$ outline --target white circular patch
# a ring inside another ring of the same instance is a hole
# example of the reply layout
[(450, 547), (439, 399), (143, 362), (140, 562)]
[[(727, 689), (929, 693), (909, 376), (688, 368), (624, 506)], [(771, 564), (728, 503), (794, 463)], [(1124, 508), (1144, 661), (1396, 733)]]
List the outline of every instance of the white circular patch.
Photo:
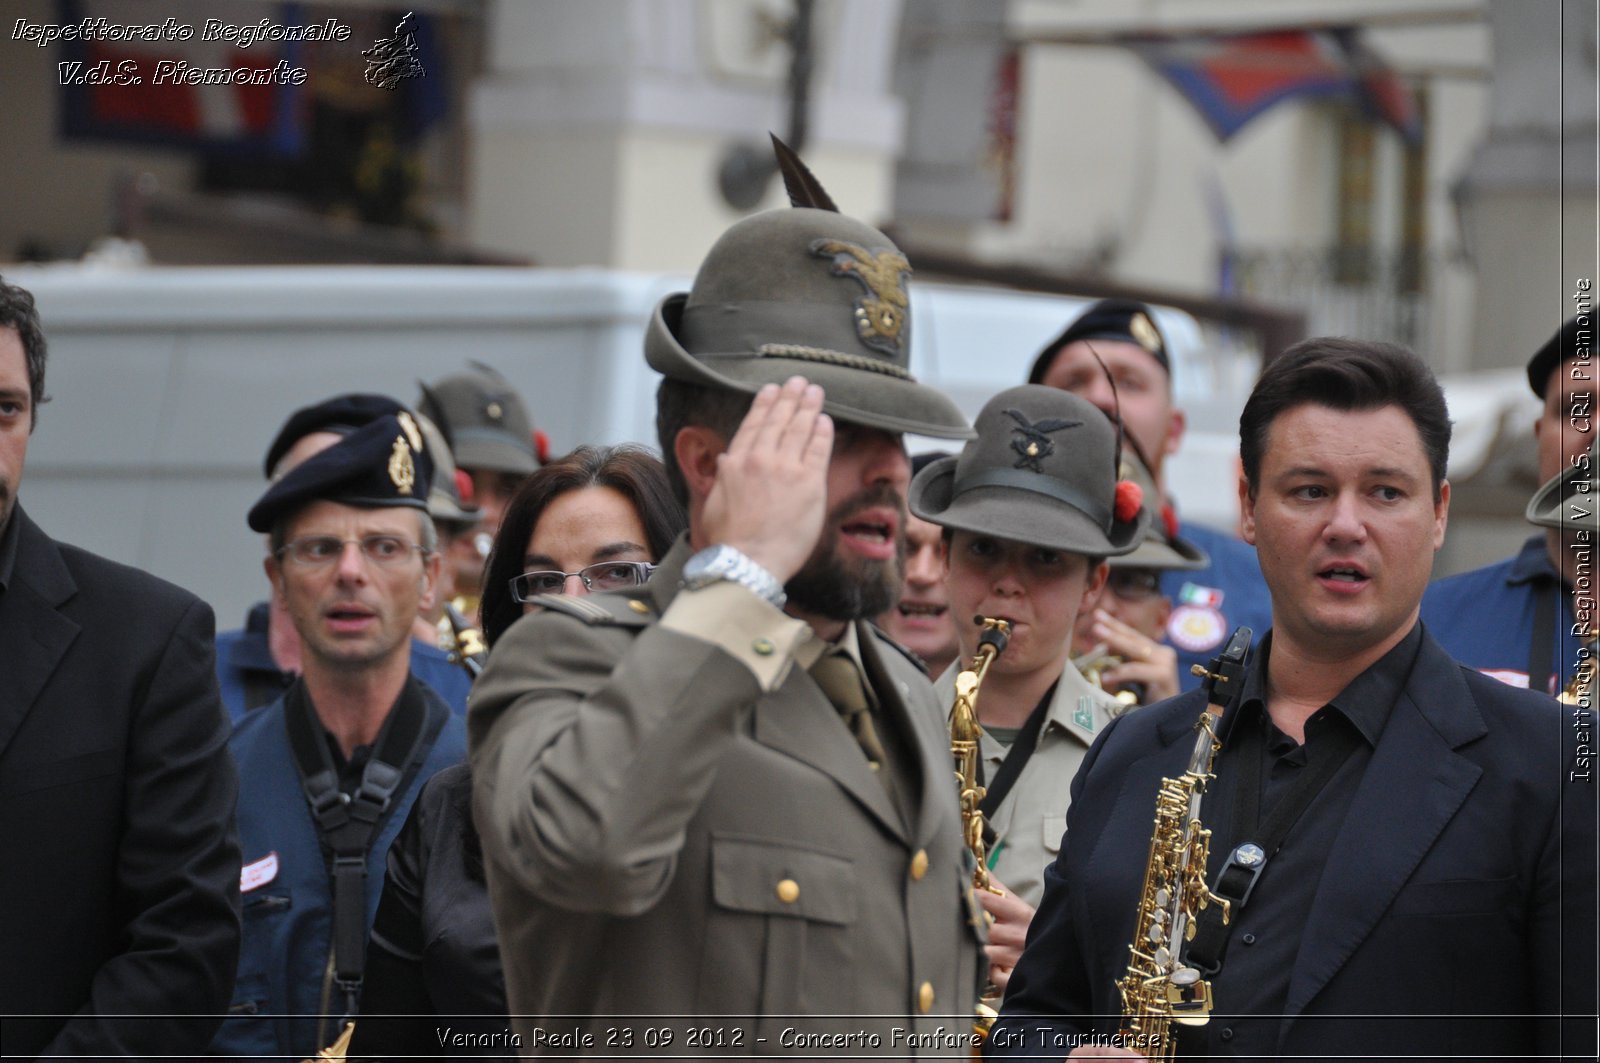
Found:
[(1172, 644), (1183, 650), (1194, 653), (1206, 651), (1221, 644), (1227, 633), (1225, 618), (1219, 610), (1209, 607), (1189, 605), (1180, 605), (1173, 610), (1167, 625), (1167, 637)]

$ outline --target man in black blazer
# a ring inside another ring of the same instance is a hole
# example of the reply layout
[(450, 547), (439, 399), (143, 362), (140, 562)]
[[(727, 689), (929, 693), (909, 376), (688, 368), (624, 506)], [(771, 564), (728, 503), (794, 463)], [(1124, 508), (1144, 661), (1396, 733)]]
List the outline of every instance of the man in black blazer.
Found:
[[(1449, 485), (1443, 479), (1450, 429), (1442, 393), (1426, 367), (1410, 352), (1381, 344), (1319, 338), (1298, 345), (1268, 364), (1241, 417), (1243, 523), (1271, 589), (1274, 622), (1216, 727), (1222, 744), (1199, 814), (1212, 835), (1206, 883), (1235, 897), (1230, 923), (1185, 941), (1179, 908), (1142, 944), (1143, 966), (1178, 984), (1203, 967), (1213, 999), (1209, 1023), (1180, 1029), (1175, 1047), (1186, 1055), (1322, 1057), (1593, 1056), (1596, 953), (1595, 788), (1586, 764), (1593, 712), (1500, 684), (1450, 660), (1418, 622), (1418, 606), (1448, 519)], [(1117, 981), (1127, 972), (1162, 777), (1179, 779), (1190, 760), (1206, 696), (1197, 691), (1122, 717), (1103, 733), (1074, 780), (1066, 835), (989, 1045), (990, 1056), (1153, 1055), (1151, 1043), (1131, 1038)]]
[(0, 1057), (171, 1058), (204, 1051), (228, 1004), (239, 947), (239, 852), (235, 824), (237, 787), (213, 665), (214, 616), (207, 605), (174, 585), (51, 539), (31, 521), (16, 501), (27, 445), (43, 395), (45, 344), (30, 294), (0, 280), (0, 925)]

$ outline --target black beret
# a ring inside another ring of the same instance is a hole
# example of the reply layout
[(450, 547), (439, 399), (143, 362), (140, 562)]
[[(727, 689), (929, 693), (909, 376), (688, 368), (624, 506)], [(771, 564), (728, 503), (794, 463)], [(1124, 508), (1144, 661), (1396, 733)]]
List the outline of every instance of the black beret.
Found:
[(362, 508), (411, 507), (426, 512), (433, 466), (417, 424), (409, 413), (403, 410), (398, 414), (381, 417), (307, 459), (269, 487), (247, 515), (250, 529), (265, 533), (280, 519), (315, 501), (328, 500)]
[(1165, 339), (1155, 321), (1154, 311), (1146, 304), (1135, 300), (1121, 299), (1104, 299), (1093, 304), (1042, 350), (1033, 363), (1028, 383), (1040, 384), (1056, 353), (1066, 345), (1079, 340), (1105, 339), (1133, 343), (1145, 349), (1170, 376), (1171, 368)]
[(1589, 359), (1593, 353), (1593, 338), (1590, 315), (1582, 314), (1570, 318), (1533, 356), (1527, 364), (1527, 377), (1533, 392), (1541, 399), (1545, 399), (1551, 374), (1557, 366), (1574, 359)]
[(331, 431), (345, 435), (382, 417), (403, 412), (407, 408), (392, 398), (378, 394), (346, 393), (297, 410), (286, 421), (268, 449), (264, 462), (264, 474), (270, 480), (277, 465), (297, 441), (314, 432)]

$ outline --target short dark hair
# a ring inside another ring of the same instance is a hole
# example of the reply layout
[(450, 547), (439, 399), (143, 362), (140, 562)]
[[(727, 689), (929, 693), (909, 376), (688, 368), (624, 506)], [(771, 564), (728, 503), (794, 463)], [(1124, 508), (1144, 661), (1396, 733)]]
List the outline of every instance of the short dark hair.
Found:
[(583, 446), (530, 474), (506, 507), (485, 571), (481, 602), (482, 626), (491, 647), (524, 612), (510, 592), (510, 581), (522, 573), (527, 545), (545, 508), (558, 496), (583, 487), (598, 486), (614, 488), (630, 501), (644, 526), (651, 561), (658, 561), (688, 524), (684, 508), (672, 493), (663, 463), (643, 447), (635, 445)]
[(748, 412), (755, 396), (751, 394), (664, 378), (657, 390), (657, 435), (667, 477), (674, 495), (681, 506), (688, 507), (689, 499), (687, 484), (675, 457), (675, 439), (684, 427), (701, 426), (710, 428), (730, 441)]
[(8, 283), (0, 275), (0, 328), (11, 327), (18, 333), (24, 352), (30, 388), (30, 430), (36, 426), (39, 406), (50, 400), (44, 391), (47, 345), (33, 296), (28, 290)]
[(1436, 503), (1446, 471), (1452, 429), (1443, 393), (1431, 370), (1415, 353), (1399, 345), (1340, 337), (1315, 337), (1296, 343), (1266, 365), (1240, 416), (1240, 456), (1251, 497), (1257, 493), (1262, 459), (1270, 426), (1278, 416), (1299, 405), (1312, 404), (1343, 411), (1368, 411), (1392, 405), (1400, 407), (1416, 425), (1430, 466)]

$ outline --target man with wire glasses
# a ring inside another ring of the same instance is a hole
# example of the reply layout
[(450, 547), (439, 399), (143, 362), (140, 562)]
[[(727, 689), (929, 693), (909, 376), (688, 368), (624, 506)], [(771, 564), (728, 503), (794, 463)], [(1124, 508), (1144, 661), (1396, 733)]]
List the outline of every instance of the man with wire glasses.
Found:
[(411, 629), (415, 617), (433, 603), (441, 562), (427, 507), (432, 465), (414, 416), (402, 408), (355, 430), (274, 482), (249, 513), (249, 526), (272, 539), (265, 566), (277, 603), (291, 619), (302, 644), (302, 674), (279, 699), (241, 720), (230, 743), (242, 779), (239, 816), (245, 930), (233, 1002), (211, 1052), (219, 1055), (309, 1057), (333, 1041), (358, 1004), (366, 938), (382, 882), (385, 854), (424, 780), (465, 755), (462, 721), (433, 691), (410, 675)]

